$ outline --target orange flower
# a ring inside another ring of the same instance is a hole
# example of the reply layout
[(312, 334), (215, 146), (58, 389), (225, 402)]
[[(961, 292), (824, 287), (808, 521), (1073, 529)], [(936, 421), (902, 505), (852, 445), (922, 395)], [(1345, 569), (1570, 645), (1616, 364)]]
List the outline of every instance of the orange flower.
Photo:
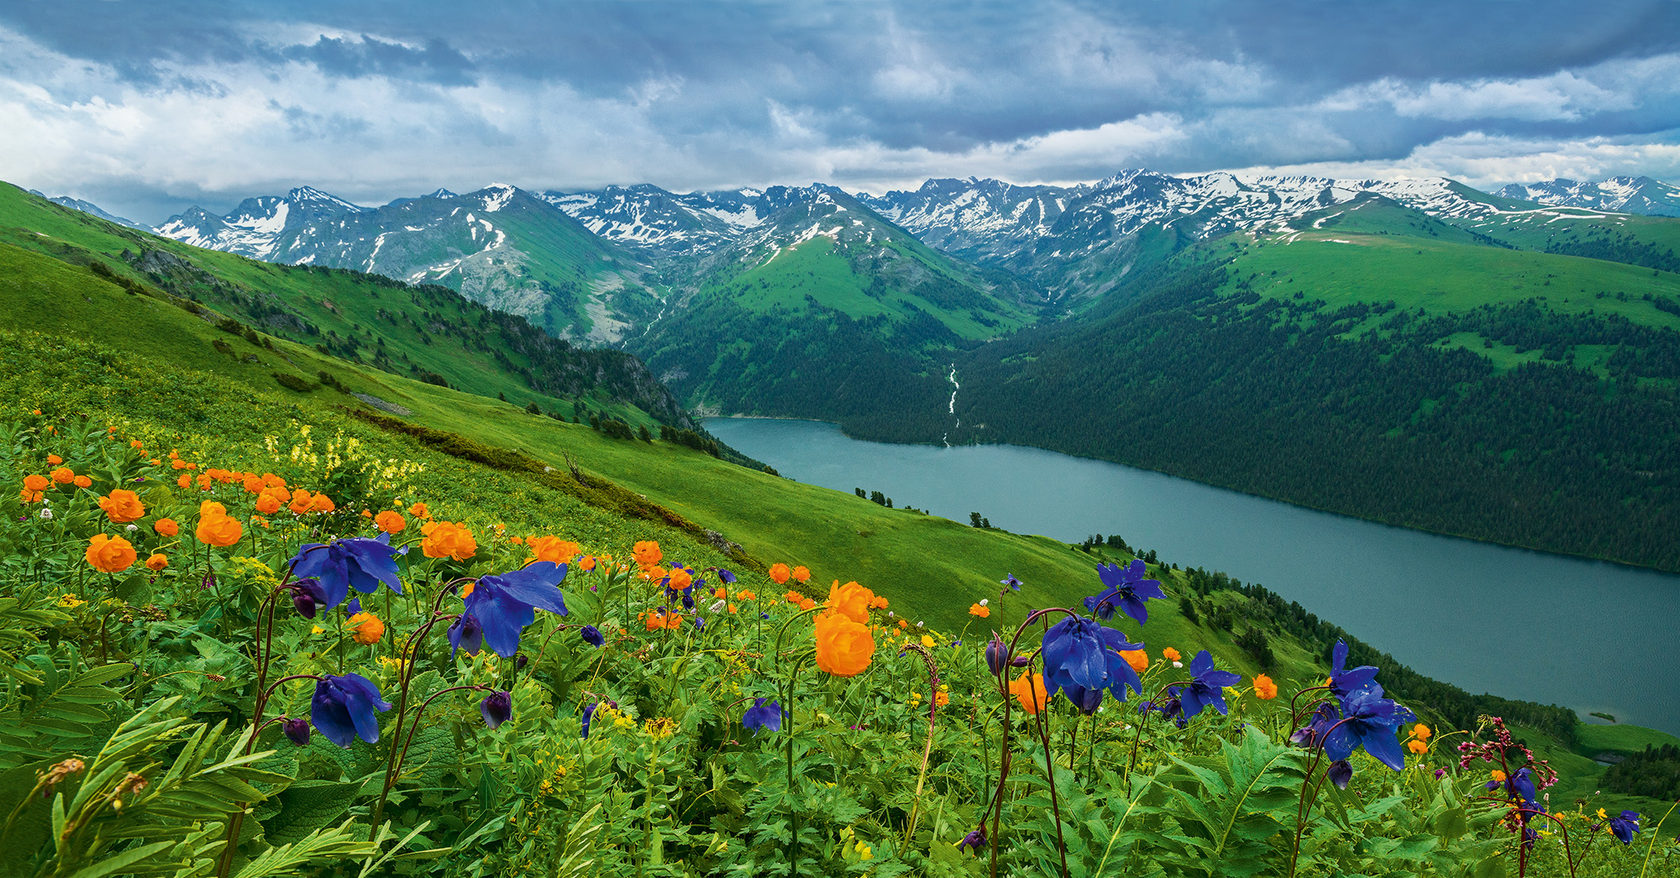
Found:
[(813, 599), (806, 597), (802, 597), (798, 603), (798, 605), (801, 611), (809, 611), (816, 608), (817, 604)]
[(632, 553), (638, 565), (645, 568), (653, 567), (661, 562), (663, 555), (659, 545), (656, 541), (639, 541), (634, 544)]
[(597, 560), (593, 555), (584, 555), (578, 562), (578, 567), (585, 572), (591, 571), (596, 568)]
[(253, 494), (261, 494), (266, 485), (263, 479), (259, 476), (255, 474), (245, 474), (242, 483), (242, 488), (247, 492)]
[(176, 452), (172, 450), (171, 455), (172, 460), (171, 463), (172, 468), (178, 470), (186, 470), (190, 465), (185, 461), (179, 459)]
[(1434, 733), (1424, 724), (1418, 723), (1414, 725), (1411, 734), (1415, 739), (1427, 741)]
[(905, 629), (909, 626), (907, 620), (903, 619), (899, 619), (897, 622), (897, 627), (901, 629)]
[(445, 521), (428, 521), (421, 527), (424, 538), (421, 544), (422, 552), (426, 557), (439, 558), (447, 557), (457, 561), (463, 561), (473, 556), (477, 549), (476, 541), (469, 529), (457, 523)]
[(145, 508), (134, 491), (123, 489), (114, 489), (110, 494), (99, 499), (98, 504), (105, 512), (110, 520), (115, 523), (125, 523), (137, 520), (145, 515)]
[(804, 596), (797, 592), (789, 589), (784, 595), (784, 599), (790, 603), (797, 604), (804, 599)]
[(936, 691), (933, 704), (937, 707), (943, 707), (948, 705), (950, 700), (947, 692), (943, 691)]
[(384, 510), (374, 517), (375, 524), (379, 530), (386, 533), (395, 534), (405, 529), (406, 521), (398, 512), (391, 510)]
[(213, 479), (208, 473), (198, 475), (196, 480), (201, 490), (208, 490), (211, 486)]
[(163, 518), (154, 523), (154, 530), (159, 534), (166, 537), (173, 537), (179, 534), (179, 524), (172, 519), (168, 518)]
[(1179, 661), (1181, 658), (1179, 651), (1172, 647), (1168, 647), (1163, 650), (1162, 654), (1165, 659), (1169, 661)]
[(1147, 669), (1149, 662), (1146, 650), (1139, 649), (1137, 650), (1123, 650), (1119, 653), (1127, 662), (1134, 671), (1141, 674)]
[(1048, 694), (1041, 675), (1024, 671), (1022, 676), (1010, 682), (1009, 691), (1028, 714), (1035, 714), (1047, 704)]
[(528, 564), (532, 560), (551, 562), (557, 564), (568, 564), (581, 552), (580, 544), (554, 536), (532, 537), (526, 541), (526, 545), (532, 556), (526, 559)]
[(884, 597), (877, 595), (870, 600), (869, 605), (870, 609), (887, 609), (889, 605), (888, 599)]
[(971, 616), (982, 618), (988, 618), (990, 614), (990, 610), (988, 606), (983, 605), (979, 603), (976, 603), (971, 605), (968, 611)]
[(53, 470), (50, 475), (53, 482), (59, 484), (68, 484), (74, 481), (75, 475), (71, 468), (61, 466)]
[(1496, 782), (1504, 782), (1507, 778), (1506, 772), (1494, 768), (1491, 773), (1492, 780)]
[(47, 477), (36, 474), (26, 475), (23, 481), (23, 487), (25, 491), (37, 493), (41, 492), (47, 489), (52, 483)]
[(99, 571), (110, 573), (121, 572), (131, 566), (138, 558), (131, 543), (120, 537), (110, 537), (104, 534), (97, 534), (90, 539), (90, 543), (85, 553), (86, 562)]
[(816, 664), (824, 671), (837, 676), (850, 677), (859, 674), (869, 666), (876, 646), (872, 633), (869, 627), (840, 612), (828, 612), (818, 617), (814, 626), (816, 645)]
[(371, 612), (363, 612), (351, 616), (345, 624), (352, 630), (352, 638), (355, 642), (366, 645), (370, 645), (379, 642), (385, 631), (385, 624)]
[(721, 600), (727, 600), (727, 591), (725, 587), (720, 586), (715, 588), (712, 593), (714, 598)]
[(265, 515), (272, 515), (278, 512), (282, 507), (282, 500), (275, 494), (266, 490), (259, 494), (255, 504), (255, 510), (259, 513)]
[(777, 562), (769, 568), (768, 575), (773, 581), (779, 585), (785, 584), (790, 577), (791, 572), (787, 565), (783, 563)]
[(689, 587), (693, 583), (693, 578), (687, 569), (679, 566), (673, 566), (670, 570), (668, 576), (668, 587), (675, 590), (681, 590)]
[(44, 499), (44, 493), (40, 491), (32, 491), (26, 487), (21, 489), (19, 493), (20, 501), (26, 504), (40, 502)]
[(212, 500), (206, 500), (201, 502), (199, 509), (199, 516), (226, 516), (227, 512), (226, 508), (222, 503)]
[(73, 478), (73, 483), (76, 487), (83, 488), (87, 488), (91, 487), (92, 483), (91, 477), (84, 475), (78, 475)]
[(836, 581), (832, 587), (826, 603), (830, 613), (839, 613), (860, 624), (868, 624), (869, 603), (874, 596), (871, 590), (854, 581), (847, 582), (843, 587)]
[(749, 590), (741, 590), (736, 593), (736, 600), (756, 600), (756, 593)]
[(796, 581), (803, 583), (808, 581), (811, 575), (809, 570), (803, 566), (796, 566), (791, 572), (791, 577)]
[(56, 466), (62, 463), (63, 461), (61, 457), (55, 454), (49, 454), (47, 458), (47, 462), (49, 465)]
[(1270, 700), (1276, 698), (1278, 691), (1276, 683), (1268, 676), (1264, 674), (1260, 674), (1254, 677), (1254, 691), (1257, 697), (1262, 700)]
[(148, 557), (145, 562), (145, 566), (154, 572), (163, 570), (167, 567), (168, 563), (166, 556), (160, 553), (154, 553)]
[(211, 546), (220, 547), (230, 546), (239, 541), (243, 532), (243, 526), (239, 521), (225, 515), (201, 515), (195, 534), (199, 541)]
[(191, 476), (184, 473), (177, 478), (176, 483), (180, 488), (185, 489), (189, 488), (191, 486), (192, 482)]
[(318, 493), (312, 497), (307, 511), (311, 512), (328, 513), (336, 511), (336, 505), (328, 496), (323, 493)]
[(1407, 742), (1408, 749), (1415, 754), (1422, 754), (1427, 753), (1429, 746), (1425, 741), (1417, 739), (1413, 739)]
[(667, 613), (661, 610), (642, 614), (645, 628), (649, 630), (674, 629), (680, 627), (682, 620), (680, 615), (673, 613)]
[(416, 502), (409, 507), (409, 511), (410, 515), (424, 519), (430, 519), (431, 517), (427, 504), (422, 502)]
[(296, 514), (300, 515), (309, 511), (312, 499), (311, 493), (304, 489), (300, 489), (293, 493), (291, 500), (288, 506), (289, 510)]

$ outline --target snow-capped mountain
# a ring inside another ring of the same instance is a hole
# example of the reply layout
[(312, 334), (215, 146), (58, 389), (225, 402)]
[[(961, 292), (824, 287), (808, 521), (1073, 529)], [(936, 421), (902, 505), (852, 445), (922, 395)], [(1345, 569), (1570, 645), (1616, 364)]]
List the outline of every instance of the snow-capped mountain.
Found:
[(1129, 170), (1096, 183), (1071, 186), (1018, 186), (994, 180), (930, 180), (919, 189), (860, 197), (872, 208), (941, 250), (1029, 277), (1055, 294), (1090, 295), (1109, 289), (1150, 253), (1172, 252), (1196, 241), (1228, 233), (1281, 231), (1304, 215), (1371, 193), (1442, 219), (1468, 220), (1505, 211), (1498, 200), (1444, 178), (1349, 181), (1304, 176), (1209, 174), (1179, 177), (1145, 170)]
[(474, 300), (521, 315), (559, 335), (613, 341), (652, 302), (639, 283), (640, 266), (539, 196), (506, 184), (497, 184), (461, 196), (441, 188), (423, 197), (399, 199), (378, 208), (362, 207), (308, 186), (293, 189), (285, 197), (248, 198), (225, 217), (195, 207), (158, 227), (158, 233), (187, 243), (276, 262), (353, 269), (417, 283), (436, 283), (453, 287)]
[(89, 214), (103, 220), (143, 231), (153, 231), (149, 227), (126, 218), (111, 214), (92, 202), (67, 196), (50, 197), (36, 190), (28, 190), (31, 194), (39, 196), (62, 206)]
[(1595, 182), (1580, 182), (1564, 179), (1532, 184), (1514, 184), (1503, 187), (1495, 193), (1499, 196), (1554, 206), (1565, 206), (1657, 216), (1680, 217), (1680, 189), (1646, 176), (1618, 176)]
[(734, 243), (784, 209), (816, 198), (822, 192), (851, 198), (838, 188), (816, 184), (809, 187), (774, 186), (764, 190), (747, 188), (710, 192), (675, 193), (647, 184), (624, 187), (614, 186), (594, 191), (545, 193), (543, 197), (571, 215), (595, 234), (653, 258), (702, 256)]

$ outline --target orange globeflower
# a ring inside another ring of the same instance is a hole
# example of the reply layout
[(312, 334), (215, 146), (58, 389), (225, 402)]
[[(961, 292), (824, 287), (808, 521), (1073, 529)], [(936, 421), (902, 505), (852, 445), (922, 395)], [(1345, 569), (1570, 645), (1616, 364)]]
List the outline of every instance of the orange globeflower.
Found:
[(309, 512), (330, 513), (336, 511), (336, 505), (325, 493), (318, 493), (311, 498), (308, 510)]
[(808, 581), (811, 575), (809, 570), (804, 566), (796, 566), (791, 572), (791, 577), (796, 581), (803, 583)]
[(1135, 672), (1141, 674), (1147, 669), (1149, 661), (1146, 650), (1139, 649), (1137, 650), (1123, 650), (1119, 653), (1127, 662)]
[(124, 571), (136, 561), (137, 555), (131, 543), (120, 537), (110, 537), (104, 534), (97, 534), (90, 539), (90, 543), (85, 553), (85, 559), (92, 567), (103, 572), (114, 573)]
[(110, 520), (115, 523), (126, 523), (134, 521), (145, 515), (145, 508), (134, 491), (123, 489), (114, 489), (110, 494), (99, 499), (98, 504), (105, 512)]
[(578, 567), (585, 572), (591, 571), (596, 568), (597, 560), (593, 555), (584, 555), (578, 562)]
[(1264, 674), (1254, 676), (1254, 691), (1257, 697), (1262, 700), (1272, 700), (1278, 695), (1278, 689), (1276, 683), (1268, 676)]
[(870, 599), (869, 606), (872, 609), (887, 609), (889, 605), (888, 600), (884, 597), (878, 595)]
[(826, 603), (830, 613), (839, 613), (858, 623), (867, 624), (869, 620), (868, 613), (871, 600), (874, 596), (871, 590), (854, 581), (841, 585), (836, 581), (832, 587)]
[(283, 506), (282, 500), (276, 494), (266, 491), (259, 494), (255, 504), (255, 510), (259, 513), (265, 515), (272, 515), (278, 512)]
[(201, 516), (194, 533), (199, 541), (214, 547), (225, 547), (233, 545), (242, 537), (243, 527), (239, 521), (225, 515), (211, 514)]
[(185, 489), (189, 488), (192, 483), (191, 477), (184, 473), (177, 478), (176, 483), (180, 488)]
[(1017, 701), (1028, 714), (1036, 714), (1047, 704), (1048, 694), (1041, 674), (1024, 672), (1021, 677), (1011, 681), (1009, 685), (1009, 692), (1016, 697)]
[(166, 537), (173, 537), (179, 534), (179, 524), (172, 519), (168, 518), (163, 518), (154, 523), (154, 530), (159, 534)]
[(668, 576), (668, 588), (679, 591), (692, 586), (693, 578), (687, 569), (679, 566), (673, 566), (670, 570)]
[(49, 465), (56, 466), (62, 463), (63, 461), (61, 457), (55, 454), (49, 454), (47, 458), (47, 462)]
[(385, 631), (385, 624), (371, 612), (363, 612), (351, 616), (346, 623), (346, 627), (352, 629), (352, 638), (355, 642), (365, 645), (369, 645), (379, 642)]
[(154, 553), (148, 557), (145, 562), (145, 566), (154, 572), (163, 570), (167, 567), (168, 563), (166, 556), (160, 553)]
[(1418, 723), (1414, 725), (1411, 733), (1414, 738), (1427, 741), (1433, 734), (1429, 727), (1422, 723)]
[(749, 590), (741, 590), (736, 593), (736, 600), (752, 600), (756, 599), (756, 593)]
[(299, 489), (293, 493), (291, 500), (288, 506), (289, 510), (296, 514), (302, 515), (309, 510), (312, 499), (311, 493), (304, 489)]
[(1173, 647), (1169, 647), (1164, 649), (1162, 653), (1164, 658), (1169, 661), (1178, 661), (1182, 658), (1180, 652)]
[(1408, 749), (1414, 754), (1426, 754), (1430, 746), (1425, 741), (1418, 739), (1413, 739), (1407, 742)]
[(251, 473), (246, 473), (242, 480), (242, 488), (247, 492), (253, 494), (261, 494), (266, 485), (262, 477)]
[(662, 551), (657, 541), (639, 541), (634, 544), (632, 553), (638, 565), (645, 568), (652, 567), (660, 563), (663, 557)]
[(989, 607), (980, 603), (976, 603), (971, 605), (968, 611), (970, 615), (979, 618), (988, 618), (990, 614)]
[(78, 475), (73, 478), (73, 483), (76, 487), (83, 488), (87, 488), (91, 487), (92, 483), (91, 477), (84, 475)]
[(469, 529), (457, 523), (445, 521), (428, 521), (421, 527), (424, 538), (421, 544), (422, 552), (426, 557), (439, 558), (450, 558), (457, 561), (463, 561), (473, 556), (477, 549), (476, 540)]
[(801, 611), (808, 611), (816, 608), (817, 604), (813, 599), (806, 597), (802, 597), (798, 604)]
[(791, 572), (787, 565), (783, 563), (778, 562), (769, 567), (768, 576), (779, 585), (786, 583), (790, 577)]
[(565, 564), (571, 562), (581, 551), (579, 544), (549, 534), (548, 536), (532, 537), (526, 540), (526, 545), (531, 554), (527, 561), (545, 561), (557, 564)]
[(869, 666), (876, 646), (872, 633), (869, 627), (840, 612), (828, 612), (819, 616), (814, 625), (816, 663), (821, 670), (837, 676), (850, 677), (859, 674)]
[(416, 502), (409, 507), (409, 514), (416, 517), (429, 520), (431, 517), (427, 504), (423, 502)]
[(52, 485), (52, 481), (46, 477), (36, 474), (26, 475), (23, 481), (23, 487), (26, 491), (35, 492), (42, 492)]
[(379, 530), (386, 533), (395, 534), (405, 529), (406, 521), (401, 514), (393, 510), (384, 510), (374, 517), (374, 522)]
[(943, 707), (949, 705), (949, 696), (947, 692), (943, 691), (937, 691), (934, 698), (934, 705), (937, 707)]
[(50, 475), (53, 482), (59, 484), (69, 484), (74, 480), (75, 474), (70, 468), (60, 466), (52, 471)]

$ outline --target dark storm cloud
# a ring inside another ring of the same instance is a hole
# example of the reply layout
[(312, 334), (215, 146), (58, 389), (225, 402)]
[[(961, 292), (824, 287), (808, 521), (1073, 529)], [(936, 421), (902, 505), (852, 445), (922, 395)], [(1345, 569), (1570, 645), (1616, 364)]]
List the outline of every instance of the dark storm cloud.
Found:
[[(1527, 150), (1502, 173), (1680, 172), (1672, 151), (1680, 121), (1680, 2), (1603, 3), (1047, 2), (573, 2), (169, 2), (65, 0), (0, 7), (0, 107), (37, 141), (61, 141), (87, 151), (54, 161), (0, 154), (39, 187), (72, 180), (127, 191), (149, 177), (152, 193), (202, 192), (233, 200), (286, 178), (374, 201), (444, 185), (472, 188), (494, 178), (557, 189), (644, 180), (677, 189), (829, 179), (861, 187), (916, 184), (923, 176), (981, 174), (1025, 181), (1091, 179), (1139, 164), (1170, 171), (1328, 163), (1376, 174), (1384, 163), (1498, 183), (1498, 149)], [(188, 109), (203, 119), (177, 132), (170, 123)]]

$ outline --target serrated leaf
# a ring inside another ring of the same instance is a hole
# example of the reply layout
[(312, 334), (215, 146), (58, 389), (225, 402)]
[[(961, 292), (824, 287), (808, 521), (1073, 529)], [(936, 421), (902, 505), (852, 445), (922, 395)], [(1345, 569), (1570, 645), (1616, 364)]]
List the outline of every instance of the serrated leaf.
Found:
[(296, 842), (336, 821), (350, 809), (355, 792), (361, 787), (361, 782), (299, 781), (275, 797), (280, 805), (280, 811), (263, 824), (265, 834), (272, 843), (281, 844)]

